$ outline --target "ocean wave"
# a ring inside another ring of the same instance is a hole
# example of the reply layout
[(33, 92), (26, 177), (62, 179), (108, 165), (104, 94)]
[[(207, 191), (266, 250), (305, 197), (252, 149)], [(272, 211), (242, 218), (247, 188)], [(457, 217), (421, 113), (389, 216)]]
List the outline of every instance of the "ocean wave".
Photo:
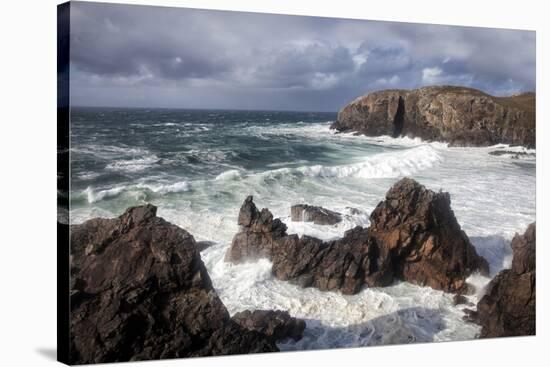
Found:
[(162, 183), (157, 184), (139, 183), (135, 185), (122, 185), (107, 189), (95, 189), (89, 186), (82, 192), (80, 196), (86, 198), (87, 202), (90, 204), (96, 203), (105, 199), (117, 197), (117, 196), (130, 193), (137, 198), (144, 198), (143, 194), (152, 193), (152, 194), (163, 195), (170, 193), (178, 193), (190, 191), (191, 187), (190, 183), (186, 181), (181, 181), (179, 182), (162, 184)]
[(282, 174), (293, 174), (297, 173), (307, 176), (313, 177), (358, 178), (391, 178), (411, 175), (421, 170), (427, 169), (442, 161), (441, 155), (431, 145), (423, 145), (410, 149), (387, 153), (382, 153), (368, 157), (364, 161), (353, 164), (338, 166), (326, 166), (320, 165), (308, 166), (304, 166), (296, 168), (284, 168), (265, 172), (261, 174), (268, 178), (276, 177)]
[(217, 163), (230, 160), (238, 154), (235, 152), (230, 150), (212, 149), (192, 149), (187, 151), (181, 152), (178, 155), (183, 159), (191, 163)]
[(242, 173), (238, 170), (232, 169), (223, 172), (217, 176), (216, 176), (215, 180), (218, 181), (223, 181), (240, 179), (242, 177)]
[(140, 158), (126, 159), (114, 161), (106, 166), (106, 169), (113, 171), (136, 172), (142, 171), (150, 167), (161, 160), (155, 155), (150, 155)]
[(189, 182), (185, 181), (178, 182), (169, 184), (140, 184), (136, 185), (137, 188), (142, 189), (146, 189), (152, 192), (157, 194), (161, 194), (185, 192), (189, 191), (191, 188)]
[(90, 186), (83, 191), (87, 199), (88, 203), (92, 204), (100, 201), (106, 198), (110, 198), (115, 197), (121, 194), (126, 188), (125, 186), (120, 186), (112, 188), (101, 190), (93, 190)]
[(95, 156), (97, 158), (108, 160), (118, 157), (145, 156), (150, 153), (146, 150), (138, 147), (116, 146), (112, 145), (90, 144), (86, 144), (76, 147), (71, 147), (71, 152)]
[(513, 146), (506, 144), (498, 144), (491, 146), (487, 147), (488, 150), (493, 151), (506, 151), (508, 152), (519, 153), (536, 154), (536, 149), (524, 147), (525, 146)]

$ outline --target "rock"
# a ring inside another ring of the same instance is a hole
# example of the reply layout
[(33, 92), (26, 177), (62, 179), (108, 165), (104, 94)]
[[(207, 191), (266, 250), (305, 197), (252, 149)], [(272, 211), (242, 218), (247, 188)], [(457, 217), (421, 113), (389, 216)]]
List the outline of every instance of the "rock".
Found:
[(219, 356), (235, 354), (250, 353), (262, 353), (278, 351), (278, 349), (272, 340), (264, 334), (256, 331), (250, 331), (231, 320), (215, 331), (209, 339), (207, 345), (203, 348), (191, 354), (192, 357), (201, 356)]
[(456, 305), (463, 305), (474, 306), (464, 295), (460, 294), (456, 294), (453, 298), (453, 304)]
[(529, 157), (533, 157), (532, 158), (536, 157), (536, 154), (531, 152), (519, 152), (503, 150), (496, 150), (498, 151), (493, 151), (489, 152), (490, 155), (499, 156), (508, 156), (514, 159), (518, 159), (521, 157), (525, 158)]
[(299, 204), (291, 206), (291, 220), (294, 221), (312, 222), (319, 225), (333, 225), (338, 223), (342, 221), (342, 216), (341, 214), (324, 208), (319, 206), (312, 206), (305, 204)]
[[(388, 192), (385, 200), (378, 205), (371, 215), (369, 228), (357, 227), (346, 232), (343, 238), (327, 242), (308, 236), (288, 235), (283, 223), (275, 221), (268, 209), (257, 210), (250, 196), (245, 201), (241, 209), (242, 216), (248, 218), (235, 236), (225, 260), (236, 263), (261, 257), (271, 259), (273, 273), (278, 279), (290, 281), (303, 287), (313, 286), (322, 290), (339, 290), (347, 295), (357, 293), (363, 284), (374, 287), (391, 285), (395, 280), (401, 280), (450, 292), (466, 291), (466, 278), (474, 272), (488, 273), (488, 263), (476, 251), (466, 235), (461, 229), (450, 207), (449, 193), (436, 193), (410, 179), (405, 178), (396, 183)], [(258, 220), (261, 216), (267, 220)]]
[(448, 142), (456, 146), (486, 146), (501, 143), (536, 147), (535, 122), (535, 107), (536, 95), (532, 93), (525, 93), (508, 97), (495, 97), (472, 88), (449, 86), (432, 86), (409, 90), (386, 90), (373, 92), (356, 99), (340, 110), (336, 121), (330, 127), (343, 132), (350, 131), (371, 136), (389, 135), (395, 137), (401, 136), (418, 137), (430, 141), (434, 140)]
[(536, 335), (536, 329), (536, 236), (536, 226), (533, 222), (522, 236), (517, 234), (512, 241), (513, 256), (512, 267), (501, 271), (489, 284), (486, 289), (486, 293), (478, 303), (477, 307), (478, 317), (478, 323), (482, 326), (481, 337), (485, 338), (507, 336)]
[(356, 294), (364, 283), (363, 270), (362, 266), (367, 250), (367, 246), (369, 239), (366, 231), (359, 227), (356, 236), (350, 233), (342, 239), (335, 241), (324, 242), (316, 238), (308, 236), (299, 237), (295, 235), (286, 236), (277, 246), (272, 257), (272, 267), (274, 275), (281, 280), (286, 280), (304, 287), (315, 287), (321, 290), (338, 290), (345, 294)]
[[(476, 270), (485, 275), (489, 269), (487, 261), (479, 255), (458, 223), (450, 206), (450, 194), (429, 190), (412, 179), (404, 178), (392, 187), (386, 195), (386, 199), (375, 208), (370, 217), (370, 233), (378, 247), (378, 256), (371, 260), (370, 266), (390, 272), (395, 278), (449, 292), (458, 292), (466, 286), (465, 279)], [(366, 282), (371, 286), (386, 285), (378, 280), (379, 276), (375, 270), (372, 280), (369, 273), (366, 274)]]
[(346, 209), (349, 213), (351, 215), (364, 215), (365, 213), (365, 212), (359, 209), (352, 207), (346, 207)]
[(210, 247), (216, 244), (212, 241), (196, 241), (196, 246), (199, 252), (201, 252)]
[(254, 260), (260, 258), (271, 258), (274, 245), (278, 240), (286, 235), (287, 226), (278, 219), (274, 219), (270, 211), (266, 209), (258, 210), (254, 204), (252, 196), (248, 196), (242, 206), (239, 213), (238, 222), (240, 226), (240, 231), (233, 237), (232, 244), (225, 257), (226, 261), (237, 263), (247, 260)]
[[(150, 204), (129, 209), (117, 219), (93, 219), (79, 225), (71, 225), (70, 269), (71, 273), (71, 307), (70, 322), (71, 364), (98, 363), (208, 355), (220, 352), (237, 353), (247, 353), (261, 351), (277, 351), (276, 347), (266, 335), (251, 332), (232, 322), (226, 309), (216, 293), (198, 251), (193, 236), (184, 230), (156, 216), (156, 208)], [(228, 340), (232, 341), (230, 346), (223, 343)]]
[(476, 310), (470, 309), (464, 309), (463, 312), (464, 312), (464, 316), (461, 318), (465, 321), (473, 323), (477, 323), (478, 321), (479, 316)]
[(266, 335), (271, 338), (274, 342), (283, 341), (290, 339), (297, 341), (301, 339), (306, 325), (304, 320), (298, 319), (290, 316), (288, 312), (284, 311), (260, 310), (251, 311), (248, 310), (237, 313), (231, 319), (246, 329), (256, 331)]

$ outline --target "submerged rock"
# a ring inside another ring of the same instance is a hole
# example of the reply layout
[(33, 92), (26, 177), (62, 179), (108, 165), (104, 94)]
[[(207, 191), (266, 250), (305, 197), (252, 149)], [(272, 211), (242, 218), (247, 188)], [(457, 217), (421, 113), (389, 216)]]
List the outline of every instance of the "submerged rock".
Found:
[(465, 233), (461, 229), (450, 207), (449, 193), (436, 193), (410, 179), (405, 178), (396, 183), (387, 193), (386, 200), (381, 202), (370, 216), (370, 228), (357, 227), (346, 232), (343, 238), (327, 242), (308, 236), (288, 235), (284, 224), (274, 218), (267, 209), (258, 210), (249, 196), (243, 204), (239, 217), (240, 231), (235, 235), (225, 260), (236, 263), (261, 257), (271, 259), (273, 272), (278, 279), (291, 281), (304, 287), (312, 286), (323, 290), (338, 290), (347, 294), (356, 294), (364, 283), (370, 286), (387, 286), (398, 280), (405, 280), (416, 284), (452, 292), (464, 290), (466, 278), (476, 270), (484, 274), (488, 273), (488, 263), (477, 254)]
[(427, 140), (445, 141), (457, 146), (487, 146), (499, 143), (520, 145), (535, 147), (536, 142), (535, 125), (535, 105), (536, 97), (534, 93), (525, 93), (508, 97), (495, 97), (472, 88), (449, 86), (432, 86), (409, 90), (389, 90), (377, 91), (358, 98), (342, 108), (331, 128), (341, 131), (352, 131), (370, 136), (388, 135), (395, 137), (401, 136), (418, 137)]
[(477, 322), (482, 326), (481, 337), (485, 338), (507, 336), (536, 335), (536, 223), (531, 223), (523, 235), (516, 234), (512, 241), (513, 257), (511, 269), (502, 270), (487, 286), (486, 293), (479, 302), (477, 306)]
[(233, 322), (211, 284), (211, 280), (201, 259), (193, 236), (184, 230), (156, 216), (156, 206), (146, 205), (129, 209), (117, 219), (93, 219), (79, 225), (71, 225), (71, 315), (70, 323), (71, 363), (77, 364), (185, 357), (189, 356), (277, 351), (277, 347), (266, 335), (250, 331)]
[(247, 310), (233, 315), (232, 320), (247, 329), (257, 331), (266, 335), (276, 342), (291, 339), (296, 341), (301, 339), (306, 325), (304, 320), (298, 319), (290, 316), (288, 312), (284, 311), (260, 310), (251, 311)]
[(342, 221), (342, 216), (341, 214), (324, 208), (319, 206), (312, 206), (305, 204), (299, 204), (291, 206), (291, 220), (294, 221), (312, 222), (319, 225), (333, 225), (338, 223)]

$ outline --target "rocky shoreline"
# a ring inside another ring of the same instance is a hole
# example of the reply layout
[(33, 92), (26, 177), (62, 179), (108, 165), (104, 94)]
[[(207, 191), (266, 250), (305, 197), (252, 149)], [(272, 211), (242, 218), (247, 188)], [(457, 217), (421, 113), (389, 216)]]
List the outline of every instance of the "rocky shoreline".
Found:
[(496, 97), (472, 88), (449, 86), (431, 86), (410, 90), (386, 90), (373, 92), (357, 98), (339, 111), (337, 119), (330, 127), (340, 132), (353, 132), (370, 136), (388, 135), (394, 137), (404, 136), (421, 138), (428, 141), (438, 141), (447, 142), (454, 146), (487, 146), (501, 143), (513, 145), (520, 145), (532, 148), (536, 147), (536, 114), (535, 110), (536, 100), (536, 93), (527, 93), (506, 97)]
[[(199, 253), (213, 243), (196, 242), (192, 234), (156, 216), (156, 206), (146, 205), (130, 208), (118, 218), (108, 219), (96, 218), (79, 225), (71, 225), (71, 284), (70, 357), (73, 364), (269, 352), (278, 351), (277, 342), (301, 339), (306, 326), (304, 320), (297, 319), (280, 310), (247, 310), (231, 316), (216, 293)], [(307, 287), (315, 287), (325, 291), (339, 291), (345, 294), (355, 294), (363, 287), (381, 287), (404, 281), (456, 294), (455, 304), (468, 302), (463, 296), (474, 290), (465, 280), (475, 272), (488, 275), (488, 262), (475, 249), (455, 218), (448, 193), (431, 191), (412, 179), (404, 178), (393, 186), (371, 214), (369, 228), (357, 227), (346, 232), (343, 238), (326, 242), (313, 237), (287, 234), (285, 224), (267, 209), (258, 210), (250, 196), (243, 202), (238, 218), (240, 228), (226, 254), (226, 261), (240, 263), (267, 257), (272, 263), (272, 272), (276, 278)], [(512, 242), (514, 257), (511, 269), (502, 271), (492, 280), (471, 319), (482, 326), (481, 337), (520, 335), (535, 335), (535, 227), (533, 223), (523, 236), (517, 235)], [(322, 208), (301, 205), (300, 210), (309, 210), (322, 221), (333, 221), (339, 214)], [(302, 213), (292, 220), (310, 219)]]
[(146, 205), (130, 208), (119, 217), (112, 219), (92, 219), (80, 225), (71, 225), (71, 264), (70, 359), (72, 364), (116, 362), (170, 358), (267, 352), (279, 351), (275, 342), (287, 338), (299, 339), (305, 326), (304, 322), (291, 317), (286, 313), (254, 312), (250, 318), (252, 323), (243, 322), (243, 314), (231, 317), (213, 287), (193, 236), (186, 231), (156, 216), (156, 206)]
[(448, 193), (437, 193), (427, 189), (412, 179), (404, 178), (395, 184), (388, 192), (385, 199), (373, 211), (370, 218), (371, 226), (367, 228), (357, 227), (346, 232), (343, 238), (333, 241), (325, 242), (313, 237), (286, 234), (286, 225), (272, 216), (268, 209), (257, 210), (250, 195), (241, 206), (238, 220), (241, 230), (236, 234), (226, 255), (226, 260), (235, 263), (265, 258), (273, 261), (273, 275), (282, 280), (288, 280), (305, 287), (313, 286), (322, 290), (339, 290), (347, 295), (357, 293), (364, 284), (373, 287), (388, 286), (399, 280), (450, 292), (467, 292), (466, 278), (475, 271), (488, 275), (488, 265), (485, 259), (478, 255), (466, 235), (461, 229), (450, 207), (450, 197)]

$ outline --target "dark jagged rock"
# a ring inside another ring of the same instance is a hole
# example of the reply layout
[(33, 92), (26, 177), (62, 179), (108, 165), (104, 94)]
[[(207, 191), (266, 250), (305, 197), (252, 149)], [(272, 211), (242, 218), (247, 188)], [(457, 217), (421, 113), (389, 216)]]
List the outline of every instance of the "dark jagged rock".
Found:
[(299, 204), (291, 206), (291, 220), (294, 221), (312, 222), (319, 225), (333, 225), (338, 223), (342, 221), (342, 216), (341, 214), (324, 208), (319, 206), (312, 206), (305, 204)]
[(247, 329), (231, 320), (220, 328), (214, 331), (212, 335), (208, 340), (208, 344), (203, 348), (190, 354), (190, 356), (217, 356), (247, 353), (262, 353), (279, 351), (272, 339), (264, 334), (256, 331)]
[[(465, 280), (474, 270), (485, 274), (489, 271), (487, 262), (477, 254), (465, 233), (461, 230), (450, 207), (450, 199), (447, 193), (436, 193), (410, 179), (402, 179), (389, 190), (384, 201), (379, 204), (370, 216), (371, 228), (357, 227), (346, 232), (343, 238), (327, 242), (308, 236), (287, 235), (284, 224), (275, 221), (267, 209), (262, 209), (261, 216), (249, 196), (245, 201), (238, 216), (252, 219), (238, 222), (243, 226), (235, 236), (226, 256), (227, 260), (235, 263), (260, 257), (269, 258), (273, 264), (272, 271), (278, 279), (291, 281), (304, 287), (314, 286), (322, 290), (339, 290), (347, 294), (357, 293), (363, 284), (371, 286), (388, 286), (397, 279), (450, 292), (464, 291), (466, 285)], [(257, 220), (262, 217), (268, 220)]]
[(210, 247), (216, 244), (212, 241), (196, 241), (196, 246), (199, 252), (201, 252)]
[(453, 304), (456, 305), (461, 305), (474, 306), (474, 304), (469, 301), (467, 297), (461, 294), (456, 294), (453, 298)]
[(71, 342), (71, 363), (96, 363), (181, 357), (222, 353), (243, 353), (277, 351), (276, 347), (264, 334), (252, 333), (232, 322), (226, 309), (212, 287), (211, 281), (197, 249), (194, 237), (184, 230), (156, 216), (156, 206), (146, 205), (128, 209), (122, 216), (112, 219), (92, 219), (80, 225), (71, 225), (71, 318), (70, 322)]
[(262, 310), (251, 311), (247, 310), (237, 313), (231, 319), (246, 329), (256, 331), (266, 335), (276, 342), (291, 339), (296, 341), (301, 339), (306, 325), (304, 320), (298, 319), (290, 316), (288, 312), (284, 311)]
[(321, 290), (339, 290), (345, 294), (353, 294), (358, 292), (364, 282), (362, 265), (367, 251), (368, 236), (365, 230), (358, 228), (356, 232), (360, 232), (355, 239), (351, 232), (343, 239), (336, 241), (324, 242), (314, 237), (306, 236), (289, 235), (279, 241), (272, 258), (273, 266), (273, 272), (278, 279), (290, 281), (303, 287), (315, 287)]
[[(489, 269), (486, 260), (479, 256), (465, 233), (461, 229), (450, 206), (450, 197), (449, 193), (430, 191), (412, 179), (404, 178), (394, 185), (386, 195), (386, 200), (380, 203), (370, 215), (370, 233), (376, 240), (380, 253), (376, 266), (383, 269), (389, 267), (395, 277), (417, 284), (452, 292), (460, 291), (465, 285), (465, 279), (476, 270), (486, 275)], [(376, 279), (373, 283), (367, 278), (367, 284), (377, 285)]]
[(418, 137), (427, 140), (445, 141), (457, 146), (484, 146), (502, 143), (534, 147), (536, 143), (535, 124), (535, 105), (536, 97), (534, 93), (527, 93), (506, 97), (496, 97), (471, 88), (450, 86), (433, 86), (410, 90), (389, 90), (377, 91), (355, 99), (340, 111), (336, 120), (331, 127), (343, 132), (350, 131), (371, 136), (389, 135), (395, 137), (401, 136)]
[(271, 258), (274, 246), (279, 238), (286, 236), (286, 225), (278, 219), (274, 219), (270, 211), (266, 209), (258, 210), (254, 204), (252, 196), (248, 196), (240, 209), (238, 219), (238, 223), (241, 229), (233, 239), (232, 244), (225, 257), (227, 261), (238, 263), (247, 260), (254, 260), (260, 258)]
[(481, 337), (489, 337), (536, 335), (536, 226), (533, 222), (523, 235), (516, 234), (512, 241), (513, 256), (512, 267), (501, 271), (487, 286), (486, 293), (479, 302), (477, 306), (478, 317), (477, 322), (482, 326)]

